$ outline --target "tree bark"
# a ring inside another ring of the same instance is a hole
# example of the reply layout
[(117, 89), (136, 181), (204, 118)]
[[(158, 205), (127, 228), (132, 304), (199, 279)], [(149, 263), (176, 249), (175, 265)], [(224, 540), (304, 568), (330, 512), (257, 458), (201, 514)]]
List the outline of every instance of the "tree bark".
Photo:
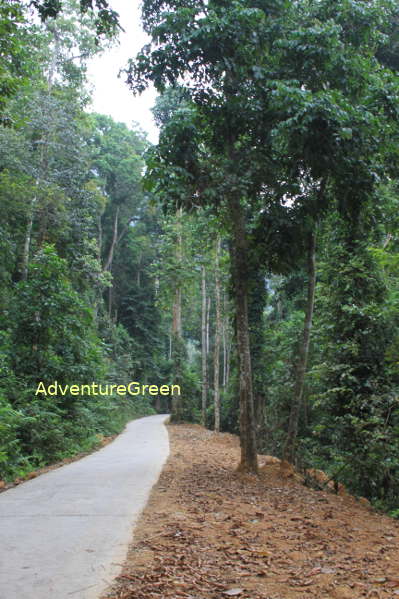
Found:
[(101, 266), (102, 247), (103, 241), (103, 233), (101, 215), (100, 215), (98, 219), (98, 259)]
[(215, 331), (214, 360), (214, 405), (215, 419), (214, 426), (215, 432), (220, 432), (220, 391), (219, 382), (220, 360), (221, 323), (221, 300), (220, 277), (220, 271), (219, 266), (221, 247), (221, 240), (219, 235), (216, 244), (215, 267), (215, 296), (216, 308)]
[(117, 243), (118, 235), (119, 213), (119, 206), (117, 206), (115, 213), (113, 228), (113, 236), (107, 259), (103, 269), (106, 271), (111, 271), (113, 260), (115, 248)]
[(47, 78), (47, 85), (49, 93), (52, 90), (57, 69), (57, 63), (60, 56), (60, 35), (55, 20), (49, 19), (51, 20), (46, 21), (46, 29), (52, 34), (54, 42), (54, 46), (51, 52), (51, 58), (48, 71)]
[[(181, 306), (182, 302), (182, 293), (180, 277), (176, 283), (174, 301), (172, 311), (172, 337), (175, 335), (180, 338), (182, 337), (182, 310)], [(182, 208), (179, 208), (176, 213), (177, 219), (177, 232), (176, 255), (179, 264), (182, 260), (182, 233), (181, 228)]]
[(108, 289), (108, 314), (110, 321), (112, 318), (112, 310), (113, 296), (112, 292), (113, 288), (112, 284), (111, 284)]
[(46, 167), (45, 152), (47, 149), (46, 144), (48, 140), (48, 135), (44, 135), (41, 140), (41, 144), (40, 155), (38, 165), (38, 173), (35, 182), (36, 191), (32, 199), (30, 206), (30, 210), (28, 220), (26, 226), (24, 243), (21, 262), (21, 279), (26, 281), (28, 277), (28, 272), (32, 239), (32, 231), (35, 218), (38, 201), (39, 191), (38, 189), (41, 181), (41, 176), (44, 172)]
[[(183, 349), (182, 328), (182, 293), (181, 276), (179, 275), (176, 282), (172, 312), (171, 345), (171, 354), (174, 365), (174, 374), (177, 380), (176, 382), (179, 383), (182, 373), (182, 362), (183, 358), (182, 353)], [(176, 210), (177, 224), (176, 257), (178, 264), (182, 263), (183, 255), (182, 232), (182, 220), (183, 212), (181, 207)], [(181, 420), (182, 403), (180, 395), (174, 395), (172, 398), (172, 419), (178, 422)]]
[(222, 340), (223, 362), (223, 372), (222, 385), (224, 389), (226, 387), (227, 377), (227, 349), (226, 328), (226, 323), (225, 316), (223, 316), (222, 335)]
[(258, 469), (255, 426), (251, 360), (248, 318), (248, 283), (247, 279), (248, 267), (248, 247), (245, 226), (245, 214), (239, 198), (233, 193), (228, 199), (231, 221), (231, 232), (232, 236), (231, 253), (234, 282), (235, 319), (239, 376), (240, 427), (241, 460), (239, 470), (248, 472), (257, 473)]
[(283, 459), (292, 463), (295, 458), (296, 442), (298, 430), (300, 412), (303, 399), (304, 383), (308, 360), (314, 306), (316, 279), (316, 237), (314, 231), (309, 235), (308, 254), (308, 262), (307, 266), (308, 274), (308, 284), (307, 301), (302, 338), (300, 345), (296, 367), (294, 388), (290, 413), (287, 436), (283, 451)]
[(207, 356), (209, 355), (210, 345), (210, 318), (211, 302), (211, 298), (209, 295), (207, 301), (206, 322), (206, 352)]
[(204, 427), (206, 424), (206, 412), (208, 392), (208, 383), (207, 360), (207, 340), (206, 335), (207, 331), (206, 327), (207, 317), (207, 306), (206, 283), (206, 270), (204, 266), (202, 266), (202, 275), (201, 294), (202, 298), (201, 331), (201, 343), (202, 365), (202, 401), (201, 422)]
[(223, 388), (227, 387), (229, 380), (229, 371), (231, 338), (230, 331), (230, 326), (228, 314), (227, 303), (227, 297), (225, 293), (223, 295), (223, 324), (222, 328), (223, 348)]
[(28, 276), (28, 270), (30, 255), (30, 250), (32, 234), (32, 231), (35, 213), (35, 207), (38, 199), (34, 196), (31, 203), (30, 207), (30, 211), (28, 221), (26, 225), (25, 237), (21, 262), (21, 267), (20, 272), (21, 280), (26, 281)]
[(181, 287), (177, 286), (175, 290), (174, 300), (173, 304), (172, 313), (172, 335), (176, 335), (181, 339), (182, 333), (182, 327), (181, 306), (182, 296)]
[[(108, 254), (107, 260), (104, 266), (104, 270), (111, 272), (112, 268), (114, 253), (117, 241), (118, 233), (119, 211), (119, 206), (117, 206), (114, 219), (113, 230), (113, 236), (110, 248)], [(112, 319), (113, 290), (112, 282), (108, 290), (108, 314), (110, 319)]]

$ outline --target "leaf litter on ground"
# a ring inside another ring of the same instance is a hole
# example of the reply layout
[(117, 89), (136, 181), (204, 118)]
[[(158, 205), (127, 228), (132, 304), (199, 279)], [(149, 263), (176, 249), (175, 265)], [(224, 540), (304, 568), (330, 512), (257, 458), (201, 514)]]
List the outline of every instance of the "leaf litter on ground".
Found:
[(337, 496), (326, 490), (318, 491), (304, 486), (296, 476), (283, 476), (278, 462), (260, 457), (260, 477), (236, 472), (239, 455), (239, 440), (231, 434), (215, 434), (196, 425), (168, 425), (171, 447), (170, 456), (139, 523), (121, 574), (103, 599), (222, 599), (229, 596), (244, 599), (351, 599), (371, 598), (390, 599), (399, 595), (399, 522), (374, 512), (349, 495)]

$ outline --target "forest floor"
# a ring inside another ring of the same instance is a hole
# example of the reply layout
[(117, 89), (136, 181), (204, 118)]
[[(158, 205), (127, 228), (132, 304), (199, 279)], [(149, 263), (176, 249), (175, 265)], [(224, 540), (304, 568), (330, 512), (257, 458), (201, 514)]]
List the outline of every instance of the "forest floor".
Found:
[(338, 496), (328, 491), (317, 491), (304, 486), (296, 477), (282, 475), (278, 463), (263, 466), (259, 477), (241, 474), (235, 471), (239, 455), (238, 438), (228, 434), (215, 434), (195, 425), (169, 425), (171, 454), (135, 531), (135, 536), (121, 574), (104, 598), (123, 599), (220, 599), (231, 597), (242, 599), (355, 599), (359, 598), (380, 599), (399, 597), (399, 522), (374, 512), (350, 496)]

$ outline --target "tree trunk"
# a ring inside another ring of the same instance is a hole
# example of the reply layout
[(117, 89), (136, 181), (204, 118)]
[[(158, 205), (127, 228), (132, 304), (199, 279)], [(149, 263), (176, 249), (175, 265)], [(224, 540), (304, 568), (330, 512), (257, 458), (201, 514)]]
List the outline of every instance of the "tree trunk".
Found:
[(223, 318), (222, 332), (222, 336), (223, 366), (223, 372), (222, 385), (224, 389), (226, 387), (227, 377), (227, 351), (226, 324), (225, 315)]
[(245, 228), (245, 214), (238, 197), (232, 195), (229, 199), (229, 206), (231, 217), (231, 231), (232, 235), (231, 254), (233, 273), (235, 312), (235, 319), (239, 377), (240, 427), (241, 460), (239, 470), (249, 472), (258, 473), (258, 468), (255, 426), (253, 392), (248, 319), (248, 283), (247, 279), (248, 269), (248, 257), (247, 238)]
[(28, 275), (28, 271), (32, 233), (35, 211), (35, 207), (37, 200), (36, 195), (32, 200), (30, 207), (30, 212), (28, 220), (26, 227), (25, 237), (22, 256), (21, 263), (20, 275), (22, 280), (26, 282)]
[(51, 19), (46, 22), (46, 28), (51, 34), (53, 36), (54, 46), (51, 50), (51, 58), (48, 71), (47, 78), (47, 86), (49, 92), (52, 90), (57, 69), (57, 63), (60, 56), (61, 51), (60, 46), (60, 34), (57, 28), (56, 21), (57, 20)]
[(176, 286), (175, 293), (172, 311), (172, 335), (176, 335), (180, 338), (182, 335), (182, 328), (181, 305), (182, 297), (181, 286)]
[(301, 343), (299, 348), (298, 359), (296, 366), (295, 380), (289, 422), (287, 436), (283, 451), (283, 459), (292, 463), (295, 457), (295, 447), (298, 430), (300, 412), (302, 403), (305, 377), (307, 366), (310, 342), (310, 336), (312, 325), (314, 306), (316, 278), (316, 240), (315, 233), (313, 232), (309, 235), (308, 258), (308, 285), (307, 302)]
[(103, 238), (102, 221), (101, 216), (101, 214), (98, 218), (98, 258), (100, 265), (101, 263), (102, 250)]
[[(180, 275), (176, 282), (172, 314), (171, 343), (171, 354), (173, 362), (175, 381), (179, 385), (182, 374), (183, 347), (182, 330), (182, 289)], [(176, 213), (177, 223), (176, 257), (179, 264), (183, 258), (182, 231), (182, 219), (183, 213), (182, 208), (178, 208)], [(179, 394), (172, 396), (172, 419), (176, 421), (181, 421), (182, 402)]]
[(207, 354), (207, 340), (206, 336), (207, 308), (206, 283), (206, 271), (204, 266), (202, 266), (202, 283), (201, 287), (202, 303), (202, 307), (201, 338), (202, 369), (202, 401), (201, 422), (204, 427), (206, 424), (206, 413), (208, 390)]
[[(230, 377), (230, 362), (231, 350), (232, 340), (230, 334), (227, 339), (226, 358), (226, 372), (225, 387), (227, 387), (229, 383)], [(227, 329), (227, 330), (229, 334), (229, 329)]]
[(110, 321), (112, 318), (112, 309), (113, 299), (112, 288), (113, 290), (112, 284), (111, 284), (108, 289), (108, 314)]
[(117, 243), (118, 235), (119, 210), (119, 206), (117, 206), (114, 219), (113, 230), (113, 236), (111, 244), (106, 262), (104, 266), (104, 271), (111, 271), (113, 260), (115, 248)]
[(30, 256), (30, 251), (32, 239), (32, 231), (35, 218), (36, 208), (38, 201), (38, 197), (39, 193), (38, 189), (40, 182), (40, 173), (45, 169), (45, 148), (47, 140), (45, 136), (42, 139), (39, 162), (39, 173), (35, 181), (36, 192), (33, 197), (30, 206), (30, 211), (28, 221), (26, 226), (24, 244), (22, 255), (20, 273), (21, 271), (21, 279), (26, 281), (28, 277), (28, 271)]
[(207, 356), (209, 355), (210, 345), (210, 319), (211, 301), (211, 297), (208, 297), (207, 301), (206, 322), (206, 352)]
[(223, 344), (223, 388), (227, 387), (229, 380), (229, 371), (231, 344), (230, 322), (229, 324), (227, 297), (224, 292), (223, 303), (223, 324), (222, 328)]
[[(172, 337), (175, 335), (180, 338), (182, 337), (182, 310), (181, 306), (182, 302), (182, 295), (181, 282), (179, 278), (176, 284), (174, 301), (172, 311)], [(177, 221), (177, 232), (176, 257), (178, 262), (182, 262), (182, 233), (181, 228), (182, 208), (179, 208), (176, 213)]]
[(221, 326), (221, 292), (219, 264), (220, 259), (221, 243), (220, 235), (218, 236), (216, 244), (215, 267), (215, 291), (216, 309), (215, 332), (214, 361), (214, 402), (215, 420), (214, 427), (216, 432), (220, 432), (220, 398), (219, 375), (220, 366), (219, 362), (220, 356)]

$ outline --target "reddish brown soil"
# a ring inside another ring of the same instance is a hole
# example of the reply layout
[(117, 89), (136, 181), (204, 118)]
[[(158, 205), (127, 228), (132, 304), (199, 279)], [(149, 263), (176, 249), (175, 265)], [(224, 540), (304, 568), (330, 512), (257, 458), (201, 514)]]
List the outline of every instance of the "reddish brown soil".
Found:
[(371, 511), (351, 497), (341, 497), (328, 492), (309, 489), (293, 478), (283, 478), (278, 464), (264, 466), (259, 477), (239, 474), (235, 470), (239, 455), (238, 439), (226, 434), (216, 435), (196, 425), (170, 426), (171, 454), (140, 521), (122, 574), (105, 597), (116, 599), (149, 599), (156, 598), (213, 599), (237, 596), (241, 599), (300, 599), (311, 598), (356, 599), (361, 598), (382, 599), (399, 597), (399, 522)]

